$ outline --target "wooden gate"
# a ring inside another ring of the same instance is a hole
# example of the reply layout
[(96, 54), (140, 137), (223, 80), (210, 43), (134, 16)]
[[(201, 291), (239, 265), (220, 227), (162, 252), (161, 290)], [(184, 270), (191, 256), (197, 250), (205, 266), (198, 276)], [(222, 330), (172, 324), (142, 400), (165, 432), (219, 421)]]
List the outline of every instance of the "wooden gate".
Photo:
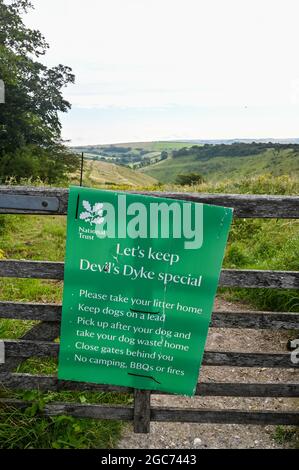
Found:
[[(11, 302), (8, 300), (0, 302), (0, 318), (26, 320), (39, 320), (39, 323), (18, 340), (4, 340), (6, 362), (0, 366), (0, 385), (6, 388), (27, 390), (34, 389), (45, 391), (79, 390), (98, 391), (114, 391), (134, 394), (134, 406), (118, 406), (72, 403), (52, 403), (45, 406), (44, 414), (49, 416), (66, 414), (79, 418), (110, 419), (134, 421), (134, 432), (149, 433), (151, 421), (166, 421), (204, 423), (274, 424), (293, 425), (299, 424), (299, 411), (263, 411), (171, 408), (151, 407), (150, 400), (151, 393), (159, 393), (114, 386), (89, 384), (58, 380), (56, 376), (37, 375), (14, 373), (15, 369), (25, 360), (30, 357), (58, 357), (59, 344), (53, 341), (59, 337), (61, 314), (61, 305)], [(134, 191), (134, 193), (153, 195), (231, 207), (235, 209), (234, 216), (238, 218), (299, 218), (299, 197), (284, 196), (230, 195), (213, 194), (141, 192)], [(0, 214), (26, 214), (65, 215), (67, 211), (68, 190), (47, 188), (7, 187), (0, 186)], [(273, 383), (199, 382), (195, 395), (206, 396), (255, 397), (299, 397), (299, 383)], [(226, 312), (217, 311), (212, 314), (211, 328), (228, 328), (240, 328), (279, 329), (290, 330), (299, 329), (299, 313), (249, 312)], [(229, 287), (299, 289), (299, 272), (255, 270), (239, 270), (223, 269), (220, 278), (220, 286)], [(295, 368), (299, 365), (291, 361), (291, 354), (287, 352), (279, 354), (205, 351), (203, 365), (213, 366), (236, 367)], [(0, 264), (0, 277), (31, 278), (63, 280), (64, 264), (59, 262), (38, 261), (2, 260)], [(1, 399), (0, 406), (12, 406), (23, 409), (29, 406), (28, 402), (10, 399)]]

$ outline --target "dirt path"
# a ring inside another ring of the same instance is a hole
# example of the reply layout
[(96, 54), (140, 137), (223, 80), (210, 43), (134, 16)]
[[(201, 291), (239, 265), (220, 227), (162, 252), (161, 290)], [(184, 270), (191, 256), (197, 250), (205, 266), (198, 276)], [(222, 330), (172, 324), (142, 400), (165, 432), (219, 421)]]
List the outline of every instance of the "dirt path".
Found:
[[(274, 439), (273, 434), (275, 430), (274, 426), (233, 425), (174, 423), (151, 423), (151, 433), (147, 435), (138, 435), (133, 433), (131, 425), (126, 428), (118, 447), (122, 449), (133, 449), (137, 448), (150, 449), (160, 448), (164, 449), (181, 448), (187, 449), (204, 448), (283, 448)], [(285, 331), (230, 329), (218, 329), (212, 328), (208, 336), (207, 349), (250, 352), (285, 352), (289, 334)], [(229, 408), (251, 410), (275, 410), (294, 409), (298, 408), (298, 401), (286, 398), (249, 398), (227, 397), (200, 397), (188, 398), (180, 396), (172, 396), (156, 395), (151, 398), (151, 406), (225, 409)], [(275, 382), (298, 382), (298, 371), (287, 369), (246, 368), (210, 367), (203, 367), (201, 373), (201, 381)], [(231, 311), (246, 310), (245, 305), (216, 300), (215, 309)]]

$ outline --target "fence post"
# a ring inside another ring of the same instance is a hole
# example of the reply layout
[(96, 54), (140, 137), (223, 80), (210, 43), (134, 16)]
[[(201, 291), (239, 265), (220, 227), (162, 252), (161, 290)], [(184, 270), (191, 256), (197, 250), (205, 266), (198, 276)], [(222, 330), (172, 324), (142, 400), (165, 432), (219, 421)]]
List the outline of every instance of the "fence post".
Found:
[(147, 390), (143, 390), (135, 389), (134, 392), (134, 433), (150, 433), (150, 417), (151, 411), (150, 402), (151, 392)]

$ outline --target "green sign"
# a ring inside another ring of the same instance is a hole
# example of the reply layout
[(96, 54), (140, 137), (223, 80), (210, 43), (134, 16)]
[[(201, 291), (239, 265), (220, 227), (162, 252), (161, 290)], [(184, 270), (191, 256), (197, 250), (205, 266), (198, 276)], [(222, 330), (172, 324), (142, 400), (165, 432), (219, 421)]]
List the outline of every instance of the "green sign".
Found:
[(232, 209), (210, 205), (109, 191), (72, 187), (69, 196), (62, 321), (58, 378), (70, 380), (117, 385), (191, 395), (195, 392), (225, 248), (232, 217)]

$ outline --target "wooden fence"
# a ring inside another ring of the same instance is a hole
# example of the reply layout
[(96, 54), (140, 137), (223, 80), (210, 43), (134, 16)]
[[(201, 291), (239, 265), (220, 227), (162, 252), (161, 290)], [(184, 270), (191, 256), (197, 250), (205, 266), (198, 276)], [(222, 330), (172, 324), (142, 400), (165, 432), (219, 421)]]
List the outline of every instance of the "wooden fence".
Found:
[[(61, 305), (11, 302), (9, 300), (0, 302), (0, 318), (26, 320), (39, 320), (39, 323), (18, 340), (4, 340), (6, 361), (0, 368), (0, 386), (14, 390), (24, 390), (37, 389), (44, 391), (78, 390), (87, 391), (114, 391), (134, 394), (134, 404), (130, 406), (117, 406), (89, 404), (59, 403), (52, 403), (45, 406), (44, 414), (49, 416), (65, 414), (80, 418), (113, 419), (133, 421), (135, 432), (149, 433), (151, 421), (165, 421), (207, 423), (271, 424), (299, 425), (299, 411), (255, 411), (226, 409), (222, 410), (151, 407), (150, 400), (151, 394), (160, 393), (107, 385), (99, 385), (58, 380), (56, 376), (14, 373), (15, 369), (25, 360), (30, 357), (57, 357), (60, 345), (53, 341), (60, 335)], [(241, 218), (283, 218), (294, 219), (299, 218), (299, 197), (281, 196), (235, 195), (184, 193), (135, 192), (134, 193), (153, 195), (231, 207), (235, 209), (234, 216)], [(69, 190), (48, 188), (0, 187), (0, 214), (25, 214), (66, 215)], [(299, 313), (250, 312), (246, 311), (217, 311), (212, 314), (211, 328), (239, 328), (285, 330), (299, 329)], [(257, 397), (299, 397), (299, 383), (273, 383), (199, 382), (195, 395), (206, 396)], [(220, 278), (220, 286), (259, 288), (299, 289), (299, 272), (281, 271), (239, 270), (223, 269)], [(212, 366), (235, 367), (295, 368), (299, 365), (291, 361), (291, 354), (287, 352), (278, 354), (205, 351), (203, 365)], [(30, 278), (63, 280), (64, 263), (43, 261), (4, 260), (0, 262), (0, 277)], [(27, 401), (8, 399), (1, 399), (0, 405), (23, 409), (29, 406)]]

